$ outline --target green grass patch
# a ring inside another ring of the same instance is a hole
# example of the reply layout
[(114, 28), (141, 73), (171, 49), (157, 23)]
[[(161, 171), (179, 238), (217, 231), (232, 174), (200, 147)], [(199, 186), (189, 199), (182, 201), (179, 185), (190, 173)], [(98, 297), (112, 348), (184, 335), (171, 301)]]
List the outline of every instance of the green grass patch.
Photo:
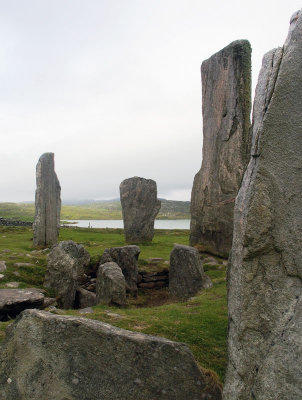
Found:
[[(131, 299), (127, 308), (122, 309), (106, 306), (97, 306), (93, 308), (93, 312), (85, 317), (96, 319), (119, 327), (158, 336), (162, 336), (172, 340), (185, 342), (192, 351), (194, 356), (201, 366), (214, 370), (223, 382), (225, 372), (226, 356), (227, 309), (226, 302), (225, 266), (219, 264), (204, 266), (213, 282), (213, 288), (203, 291), (188, 302), (178, 302), (169, 296), (169, 292), (165, 289), (150, 291), (139, 291), (138, 299)], [(7, 269), (4, 273), (5, 279), (0, 280), (0, 287), (6, 287), (6, 283), (13, 281), (20, 283), (20, 287), (42, 287), (43, 283), (47, 260), (47, 254), (37, 252), (32, 246), (32, 230), (27, 227), (0, 227), (0, 260), (6, 261)], [(150, 270), (169, 266), (164, 262), (168, 260), (174, 243), (189, 244), (189, 232), (185, 230), (156, 230), (154, 239), (152, 243), (138, 244), (141, 249), (139, 261), (140, 269)], [(106, 248), (126, 245), (122, 229), (90, 229), (69, 227), (60, 229), (60, 240), (72, 240), (83, 244), (92, 257), (95, 263)], [(0, 323), (0, 342), (4, 335), (4, 330), (8, 323)], [(149, 258), (163, 258), (159, 264), (147, 262)], [(61, 313), (81, 315), (77, 310), (68, 310)], [(16, 267), (15, 263), (28, 263), (33, 264)]]

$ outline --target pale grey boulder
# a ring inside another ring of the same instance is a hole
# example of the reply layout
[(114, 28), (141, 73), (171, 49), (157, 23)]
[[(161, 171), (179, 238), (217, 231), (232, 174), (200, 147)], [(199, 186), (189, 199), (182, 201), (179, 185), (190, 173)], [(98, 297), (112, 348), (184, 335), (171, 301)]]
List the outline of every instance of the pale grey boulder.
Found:
[(46, 287), (55, 289), (56, 294), (59, 298), (58, 301), (61, 307), (66, 309), (73, 308), (74, 304), (77, 287), (86, 267), (90, 263), (90, 258), (89, 254), (82, 245), (76, 243), (70, 240), (61, 242), (57, 245), (53, 246), (48, 256), (47, 268), (45, 276), (44, 285)]
[(61, 189), (60, 184), (54, 169), (54, 153), (44, 153), (39, 160), (36, 167), (36, 182), (35, 205), (35, 216), (33, 226), (33, 246), (45, 246), (57, 244), (60, 225), (60, 219), (61, 201), (60, 197)]
[(302, 181), (301, 177), (302, 165), (302, 14), (301, 10), (292, 20), (289, 35), (283, 48), (270, 51), (264, 57), (256, 91), (253, 115), (253, 154), (243, 180), (242, 185), (237, 197), (234, 213), (234, 236), (228, 276), (228, 297), (229, 319), (228, 347), (229, 359), (224, 390), (224, 400), (300, 400), (302, 396), (302, 256)]
[(120, 185), (120, 196), (124, 226), (125, 239), (127, 243), (147, 242), (152, 241), (154, 234), (154, 221), (161, 207), (161, 202), (157, 198), (157, 186), (155, 180), (136, 177), (131, 177), (133, 178), (125, 179)]
[(44, 308), (44, 294), (39, 289), (31, 288), (27, 289), (0, 289), (0, 321), (5, 321), (9, 319), (14, 318), (25, 309), (38, 308)]
[(126, 287), (127, 291), (133, 295), (137, 294), (138, 265), (138, 258), (141, 250), (138, 246), (132, 245), (127, 246), (110, 248), (105, 250), (101, 258), (100, 263), (101, 264), (112, 261), (118, 264), (121, 269), (126, 281)]
[(202, 85), (203, 142), (202, 159), (202, 165), (200, 171), (195, 175), (191, 198), (191, 215), (190, 242), (192, 246), (199, 244), (203, 245), (205, 250), (221, 256), (227, 256), (231, 248), (232, 243), (234, 202), (250, 157), (251, 139), (249, 131), (250, 127), (251, 92), (251, 48), (249, 42), (245, 40), (239, 40), (232, 43), (202, 63), (201, 69)]
[(5, 261), (0, 261), (0, 272), (2, 272), (6, 271), (7, 268), (6, 265)]
[(101, 303), (111, 305), (125, 306), (127, 302), (126, 297), (126, 283), (125, 278), (120, 267), (114, 262), (109, 262), (100, 265), (98, 270), (96, 286), (96, 300), (97, 304)]
[(199, 254), (196, 248), (179, 244), (175, 244), (170, 256), (169, 285), (169, 289), (172, 295), (182, 299), (186, 299), (195, 295), (200, 290), (212, 287), (212, 283), (209, 277), (205, 274)]
[(221, 389), (211, 381), (198, 366), (186, 345), (170, 341), (166, 339), (123, 330), (98, 321), (71, 316), (62, 316), (36, 310), (27, 310), (8, 328), (5, 340), (0, 349), (0, 399), (11, 400), (39, 400), (43, 399), (52, 400), (98, 400), (102, 399), (111, 400), (221, 400)]

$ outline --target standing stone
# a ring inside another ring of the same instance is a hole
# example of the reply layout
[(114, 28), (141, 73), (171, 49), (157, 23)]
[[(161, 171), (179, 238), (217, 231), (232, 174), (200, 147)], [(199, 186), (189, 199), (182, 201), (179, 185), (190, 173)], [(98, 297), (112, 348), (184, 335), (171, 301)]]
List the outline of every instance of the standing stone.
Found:
[(136, 242), (145, 242), (152, 241), (154, 234), (154, 220), (160, 209), (162, 203), (157, 198), (157, 189), (156, 182), (150, 179), (146, 179), (138, 177), (134, 177), (124, 180), (120, 185), (120, 195), (124, 225), (125, 238), (127, 243)]
[(203, 62), (201, 68), (202, 83), (203, 143), (203, 156), (201, 169), (196, 175), (194, 180), (191, 198), (191, 224), (190, 245), (202, 244), (207, 251), (223, 256), (227, 256), (231, 248), (233, 227), (233, 212), (235, 199), (250, 156), (250, 139), (249, 130), (250, 126), (251, 90), (251, 49), (248, 41), (243, 40), (233, 42), (207, 60)]
[(97, 304), (102, 303), (110, 305), (115, 305), (122, 306), (126, 305), (126, 285), (125, 278), (120, 267), (114, 262), (108, 262), (99, 266), (96, 285), (96, 298)]
[(182, 299), (186, 299), (195, 295), (199, 290), (212, 287), (212, 283), (209, 277), (204, 272), (201, 260), (197, 249), (189, 246), (175, 244), (170, 256), (169, 286), (169, 289), (172, 295)]
[(302, 396), (302, 205), (302, 57), (302, 11), (292, 16), (289, 36), (283, 48), (270, 51), (264, 57), (255, 96), (253, 120), (253, 143), (252, 156), (236, 201), (234, 213), (234, 234), (228, 281), (229, 333), (228, 338), (229, 361), (224, 392), (224, 400), (288, 400), (300, 400)]
[(145, 335), (141, 333), (128, 331), (97, 321), (79, 317), (58, 315), (36, 310), (25, 310), (19, 319), (8, 327), (5, 340), (0, 348), (0, 399), (11, 400), (89, 400), (221, 400), (221, 388), (197, 364), (191, 352), (185, 344), (171, 341), (163, 338)]
[(54, 153), (44, 153), (39, 160), (36, 169), (36, 180), (35, 209), (35, 217), (33, 225), (33, 242), (34, 246), (48, 246), (57, 243), (60, 225), (60, 217), (61, 201), (60, 196), (61, 188), (56, 174), (54, 170)]
[(120, 247), (114, 247), (109, 249), (105, 249), (100, 261), (100, 265), (109, 262), (115, 262), (121, 269), (126, 281), (126, 287), (127, 291), (133, 295), (137, 294), (138, 266), (138, 258), (141, 250), (138, 246), (132, 245)]
[(68, 241), (63, 241), (52, 248), (50, 253), (49, 253), (44, 285), (46, 287), (55, 289), (56, 293), (59, 297), (58, 301), (61, 307), (65, 309), (69, 309), (73, 307), (75, 302), (76, 290), (79, 284), (80, 279), (84, 272), (85, 267), (89, 264), (90, 258), (89, 254), (82, 246), (70, 240)]

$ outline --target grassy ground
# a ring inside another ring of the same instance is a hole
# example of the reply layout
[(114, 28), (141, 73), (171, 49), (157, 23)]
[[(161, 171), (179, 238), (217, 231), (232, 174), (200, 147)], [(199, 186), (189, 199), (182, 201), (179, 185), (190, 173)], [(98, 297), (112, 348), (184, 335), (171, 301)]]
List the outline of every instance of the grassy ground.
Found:
[[(95, 306), (92, 313), (84, 316), (113, 324), (120, 327), (149, 334), (163, 336), (169, 339), (184, 342), (189, 346), (201, 366), (214, 370), (223, 382), (226, 363), (226, 340), (227, 318), (225, 274), (225, 266), (218, 259), (216, 263), (205, 264), (204, 267), (214, 284), (213, 288), (202, 292), (188, 302), (178, 302), (170, 296), (167, 289), (139, 291), (138, 299), (130, 299), (128, 308), (121, 309), (107, 306)], [(18, 282), (20, 287), (43, 287), (43, 281), (46, 265), (47, 253), (37, 253), (32, 247), (32, 233), (30, 228), (24, 227), (0, 227), (0, 260), (4, 260), (8, 268), (4, 273), (5, 278), (0, 280), (0, 288), (4, 288), (8, 282)], [(180, 231), (157, 230), (153, 242), (149, 244), (140, 244), (141, 252), (139, 260), (139, 268), (144, 270), (165, 267), (174, 243), (188, 244), (188, 231)], [(125, 245), (123, 231), (118, 229), (100, 229), (62, 228), (60, 234), (60, 240), (70, 239), (83, 244), (94, 260), (102, 254), (105, 248)], [(163, 259), (161, 264), (152, 264), (148, 258), (159, 257)], [(4, 330), (8, 323), (0, 323), (0, 341), (4, 336)], [(79, 310), (66, 310), (59, 313), (74, 314), (79, 315)], [(15, 263), (28, 263), (33, 265), (16, 266)]]
[[(102, 202), (98, 203), (94, 203), (81, 205), (62, 205), (61, 210), (61, 220), (88, 220), (99, 219), (118, 220), (122, 219), (122, 212), (120, 202)], [(28, 204), (24, 203), (0, 203), (0, 216), (6, 218), (19, 219), (23, 221), (28, 221), (32, 222), (34, 218), (35, 208), (33, 203)], [(163, 201), (161, 209), (156, 219), (190, 219), (189, 206), (185, 202), (175, 201)]]

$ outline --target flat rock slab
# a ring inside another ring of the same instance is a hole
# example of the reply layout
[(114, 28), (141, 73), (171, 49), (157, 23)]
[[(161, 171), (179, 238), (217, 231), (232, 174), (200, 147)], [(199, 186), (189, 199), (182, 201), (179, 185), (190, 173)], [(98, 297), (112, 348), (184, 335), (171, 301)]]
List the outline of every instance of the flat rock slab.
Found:
[(34, 266), (34, 264), (30, 263), (15, 263), (14, 266), (17, 267), (21, 267)]
[(208, 380), (208, 376), (199, 368), (187, 346), (183, 344), (170, 341), (166, 339), (123, 330), (101, 322), (78, 317), (57, 315), (37, 310), (26, 310), (15, 322), (8, 327), (5, 340), (0, 349), (0, 399), (11, 400), (29, 399), (34, 400), (46, 399), (51, 400), (101, 400), (207, 400), (221, 400), (221, 391), (219, 387)]
[(26, 309), (33, 308), (39, 308), (43, 307), (44, 301), (44, 294), (39, 291), (40, 290), (33, 288), (28, 289), (0, 289), (0, 321), (8, 320), (6, 319), (10, 318), (14, 318), (21, 312)]

